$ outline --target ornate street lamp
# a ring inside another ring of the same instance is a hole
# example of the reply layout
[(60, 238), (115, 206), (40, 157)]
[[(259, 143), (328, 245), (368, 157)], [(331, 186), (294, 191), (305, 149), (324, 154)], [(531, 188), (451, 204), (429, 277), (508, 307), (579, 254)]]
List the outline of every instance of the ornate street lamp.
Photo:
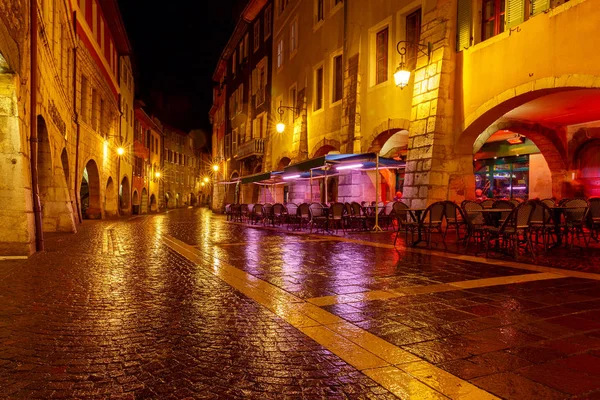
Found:
[(279, 120), (277, 124), (276, 125), (276, 131), (279, 133), (283, 133), (285, 130), (286, 126), (284, 122), (283, 123), (283, 118), (284, 110), (290, 110), (298, 114), (299, 112), (299, 108), (290, 106), (284, 106), (281, 101), (279, 108), (278, 106), (277, 112), (279, 115)]
[(396, 86), (402, 89), (407, 86), (411, 76), (411, 72), (406, 66), (405, 60), (405, 56), (407, 51), (407, 47), (413, 46), (420, 52), (428, 57), (428, 62), (429, 62), (432, 50), (432, 45), (429, 41), (427, 44), (414, 43), (406, 41), (399, 41), (397, 44), (397, 52), (401, 55), (401, 60), (399, 65), (394, 74), (394, 79)]

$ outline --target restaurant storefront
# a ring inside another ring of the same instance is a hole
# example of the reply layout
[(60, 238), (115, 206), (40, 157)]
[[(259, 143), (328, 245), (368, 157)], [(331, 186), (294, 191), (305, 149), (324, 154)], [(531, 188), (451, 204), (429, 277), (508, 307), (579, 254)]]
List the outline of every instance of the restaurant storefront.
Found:
[(550, 178), (550, 170), (543, 156), (533, 142), (520, 136), (516, 143), (511, 143), (504, 139), (487, 141), (474, 156), (475, 187), (481, 191), (484, 197), (499, 199), (503, 198), (524, 200), (536, 198), (546, 198), (552, 196), (551, 188), (547, 183)]

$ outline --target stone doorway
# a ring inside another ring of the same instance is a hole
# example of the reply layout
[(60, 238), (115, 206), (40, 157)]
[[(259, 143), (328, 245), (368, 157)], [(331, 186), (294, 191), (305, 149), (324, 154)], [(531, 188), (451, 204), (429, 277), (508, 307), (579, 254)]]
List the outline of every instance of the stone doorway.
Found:
[(80, 200), (82, 215), (84, 219), (102, 219), (102, 212), (100, 188), (100, 180), (98, 168), (96, 162), (93, 160), (89, 160), (84, 169), (80, 189)]

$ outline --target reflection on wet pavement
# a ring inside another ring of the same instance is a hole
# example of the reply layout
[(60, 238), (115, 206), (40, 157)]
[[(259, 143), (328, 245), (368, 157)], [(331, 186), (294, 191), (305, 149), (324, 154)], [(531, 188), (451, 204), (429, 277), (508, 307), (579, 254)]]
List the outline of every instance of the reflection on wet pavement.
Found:
[(594, 398), (600, 396), (600, 280), (577, 276), (564, 270), (537, 270), (516, 263), (488, 262), (390, 247), (390, 235), (352, 235), (350, 240), (244, 227), (200, 209), (187, 209), (123, 221), (85, 223), (78, 235), (59, 235), (49, 240), (49, 251), (24, 262), (1, 263), (0, 298), (0, 396), (22, 398), (76, 397), (177, 398), (393, 398), (392, 393), (402, 398), (491, 398), (526, 399)]

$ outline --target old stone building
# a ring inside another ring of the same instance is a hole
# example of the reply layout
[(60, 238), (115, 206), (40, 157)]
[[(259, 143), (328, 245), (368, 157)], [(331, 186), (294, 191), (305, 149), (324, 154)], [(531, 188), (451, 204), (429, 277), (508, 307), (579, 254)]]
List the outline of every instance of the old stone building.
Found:
[[(460, 200), (474, 197), (476, 187), (495, 197), (556, 197), (600, 194), (600, 159), (597, 155), (600, 106), (597, 89), (600, 64), (590, 42), (598, 33), (598, 10), (593, 0), (547, 1), (504, 0), (340, 1), (335, 0), (283, 1), (274, 2), (272, 116), (278, 120), (277, 105), (285, 105), (281, 119), (287, 126), (282, 134), (269, 129), (270, 155), (265, 163), (271, 171), (330, 152), (353, 153), (375, 152), (382, 156), (406, 160), (406, 171), (387, 171), (381, 174), (380, 200), (390, 200), (395, 190), (403, 190), (405, 200), (418, 207), (442, 199)], [(375, 195), (373, 173), (353, 173), (341, 178), (330, 191), (337, 200), (369, 199)], [(314, 184), (311, 199), (305, 181), (285, 185), (292, 201), (323, 200), (323, 186)], [(404, 80), (395, 81), (396, 69), (403, 71)]]
[(161, 179), (164, 186), (164, 195), (165, 207), (170, 208), (174, 208), (197, 205), (201, 185), (200, 172), (200, 161), (196, 144), (196, 139), (192, 133), (186, 133), (180, 130), (164, 124), (163, 174)]
[(149, 116), (142, 107), (143, 103), (139, 102), (135, 105), (134, 142), (134, 160), (132, 196), (132, 200), (136, 214), (145, 214), (149, 212), (156, 212), (165, 205), (162, 199), (163, 185), (163, 165), (162, 165), (164, 141), (164, 135), (162, 125), (157, 119)]
[[(222, 207), (225, 202), (232, 202), (244, 199), (249, 202), (256, 201), (260, 197), (259, 187), (246, 177), (271, 169), (264, 162), (265, 157), (270, 159), (271, 147), (268, 133), (273, 124), (271, 110), (272, 106), (271, 87), (272, 64), (271, 60), (273, 5), (271, 1), (263, 0), (253, 0), (248, 2), (222, 55), (213, 77), (220, 87), (215, 89), (215, 106), (212, 111), (213, 126), (217, 136), (213, 143), (214, 153), (218, 155), (219, 168), (213, 188), (216, 209)], [(224, 119), (215, 113), (222, 109), (224, 101)], [(225, 129), (222, 140), (219, 140), (218, 129)]]
[(0, 4), (0, 48), (3, 85), (1, 140), (4, 159), (0, 170), (5, 177), (0, 187), (2, 206), (0, 217), (3, 226), (12, 226), (0, 232), (0, 256), (27, 256), (37, 249), (43, 249), (43, 232), (74, 232), (81, 218), (96, 218), (130, 212), (129, 190), (132, 164), (124, 157), (132, 142), (132, 131), (120, 124), (122, 110), (120, 95), (124, 104), (132, 104), (133, 80), (124, 91), (119, 65), (125, 63), (131, 50), (116, 2), (112, 0), (74, 0), (66, 2), (25, 2), (11, 1)]

